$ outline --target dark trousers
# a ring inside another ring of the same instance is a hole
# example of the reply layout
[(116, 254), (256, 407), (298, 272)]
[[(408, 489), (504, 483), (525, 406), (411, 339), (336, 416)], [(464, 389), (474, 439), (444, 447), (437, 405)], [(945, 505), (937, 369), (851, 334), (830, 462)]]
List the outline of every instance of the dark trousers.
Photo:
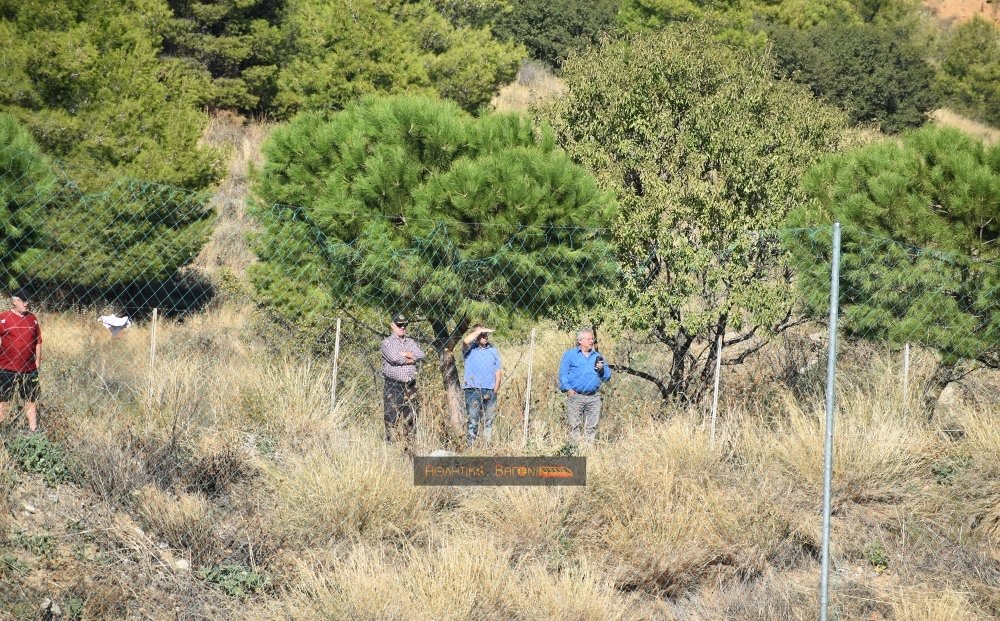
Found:
[(416, 388), (416, 382), (402, 382), (385, 378), (383, 394), (385, 433), (385, 439), (388, 443), (399, 439), (409, 443), (413, 440), (416, 419), (418, 412), (418, 404)]

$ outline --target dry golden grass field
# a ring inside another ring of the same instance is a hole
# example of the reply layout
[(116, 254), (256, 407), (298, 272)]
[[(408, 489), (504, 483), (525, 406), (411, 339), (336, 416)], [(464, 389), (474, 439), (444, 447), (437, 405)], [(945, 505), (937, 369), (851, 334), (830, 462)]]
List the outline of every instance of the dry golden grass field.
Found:
[[(413, 486), (411, 461), (396, 447), (383, 444), (379, 389), (372, 379), (372, 338), (345, 334), (336, 409), (330, 405), (331, 360), (310, 354), (232, 290), (201, 315), (159, 323), (157, 361), (150, 367), (148, 322), (113, 338), (90, 316), (42, 313), (46, 353), (42, 374), (41, 436), (25, 436), (23, 417), (0, 426), (0, 619), (566, 620), (811, 620), (817, 618), (822, 485), (823, 373), (821, 327), (775, 341), (749, 363), (724, 373), (718, 432), (711, 437), (705, 407), (663, 408), (647, 384), (619, 375), (609, 385), (598, 443), (589, 450), (586, 488), (433, 488)], [(840, 357), (835, 455), (831, 613), (832, 620), (983, 621), (1000, 617), (1000, 376), (976, 373), (947, 391), (932, 422), (920, 413), (917, 383), (930, 371), (930, 353), (915, 355), (910, 394), (901, 390), (899, 353), (870, 343), (846, 343)], [(542, 324), (538, 337), (528, 445), (521, 445), (529, 350), (522, 335), (495, 335), (508, 371), (493, 445), (473, 448), (472, 454), (553, 454), (566, 446), (564, 408), (553, 375), (571, 335)], [(254, 258), (245, 245), (247, 176), (267, 127), (217, 117), (204, 140), (231, 150), (233, 166), (219, 193), (219, 228), (195, 266), (211, 276), (238, 275)], [(421, 376), (422, 411), (416, 446), (418, 454), (453, 444), (437, 372), (427, 368)], [(559, 93), (558, 80), (526, 75), (524, 102), (510, 89), (507, 106), (520, 109), (540, 93)], [(605, 354), (614, 362), (616, 342), (602, 338)]]
[[(248, 309), (223, 305), (184, 322), (160, 322), (156, 368), (149, 370), (149, 330), (138, 326), (113, 339), (90, 317), (44, 314), (48, 357), (43, 372), (43, 424), (49, 444), (34, 450), (51, 459), (58, 448), (66, 473), (44, 482), (52, 469), (24, 458), (23, 419), (4, 425), (1, 433), (0, 608), (6, 618), (33, 619), (46, 601), (79, 618), (579, 620), (630, 619), (815, 619), (817, 607), (822, 466), (822, 373), (807, 373), (793, 382), (778, 378), (789, 343), (775, 343), (751, 367), (726, 376), (718, 435), (711, 442), (703, 409), (662, 411), (641, 384), (626, 378), (613, 379), (598, 445), (589, 450), (586, 488), (414, 488), (409, 458), (382, 443), (378, 395), (346, 373), (337, 409), (329, 409), (329, 362), (284, 352), (269, 343), (259, 316)], [(840, 373), (834, 485), (832, 619), (989, 620), (1000, 614), (1000, 435), (996, 410), (997, 377), (975, 376), (948, 394), (936, 420), (929, 423), (900, 391), (898, 354), (856, 343), (845, 348)], [(539, 340), (529, 453), (553, 454), (564, 442), (561, 403), (547, 378), (568, 336), (547, 330)], [(523, 388), (516, 369), (501, 409), (495, 444), (472, 453), (522, 454), (520, 427)], [(425, 452), (444, 443), (443, 395), (427, 377), (418, 450)], [(517, 345), (500, 342), (509, 360), (518, 359)]]

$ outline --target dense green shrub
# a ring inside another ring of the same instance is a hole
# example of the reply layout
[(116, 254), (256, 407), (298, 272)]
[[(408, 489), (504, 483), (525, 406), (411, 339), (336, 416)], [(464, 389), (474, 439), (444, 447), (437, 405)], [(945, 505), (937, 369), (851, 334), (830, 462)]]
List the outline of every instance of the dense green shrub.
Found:
[[(955, 129), (929, 126), (902, 134), (901, 139), (876, 143), (855, 151), (831, 156), (808, 173), (803, 184), (813, 200), (793, 212), (789, 222), (794, 226), (826, 225), (839, 220), (843, 225), (843, 254), (840, 276), (842, 326), (850, 334), (900, 345), (909, 342), (940, 351), (941, 363), (924, 388), (925, 405), (931, 412), (943, 388), (962, 374), (958, 366), (966, 360), (993, 367), (1000, 367), (1000, 311), (996, 303), (1000, 286), (1000, 146), (988, 147)], [(829, 248), (822, 247), (826, 261), (817, 261), (816, 247), (793, 246), (801, 287), (810, 310), (819, 315), (829, 311)]]
[(996, 127), (1000, 127), (1000, 26), (978, 16), (953, 28), (944, 41), (936, 86), (944, 101), (957, 110)]
[(207, 88), (204, 94), (204, 102), (211, 107), (237, 109), (245, 111), (267, 111), (274, 94), (282, 41), (280, 18), (286, 4), (284, 0), (226, 0), (210, 3), (193, 0), (167, 0), (173, 15), (163, 26), (164, 43), (163, 54), (196, 75), (200, 74)]
[(0, 113), (0, 231), (0, 263), (3, 267), (0, 287), (13, 288), (19, 285), (16, 276), (25, 270), (24, 257), (26, 251), (39, 241), (38, 227), (43, 207), (48, 200), (55, 184), (55, 178), (30, 133), (9, 114)]
[(614, 30), (619, 0), (511, 0), (511, 10), (500, 15), (494, 23), (493, 31), (498, 39), (512, 39), (526, 47), (531, 57), (554, 66), (559, 66), (572, 50), (596, 43), (600, 34)]
[(452, 24), (428, 2), (355, 3), (344, 1), (294, 0), (289, 2), (283, 27), (287, 50), (278, 77), (274, 113), (287, 117), (300, 110), (336, 110), (345, 107), (351, 100), (365, 95), (409, 93), (439, 94), (454, 101), (467, 111), (475, 111), (489, 102), (498, 86), (511, 80), (524, 53), (523, 48), (493, 39), (488, 28)]
[[(0, 38), (6, 47), (0, 57), (0, 111), (8, 111), (25, 124), (48, 155), (62, 159), (79, 184), (96, 188), (106, 182), (103, 175), (124, 175), (197, 189), (210, 185), (220, 174), (220, 154), (197, 145), (207, 117), (198, 109), (199, 95), (197, 86), (185, 73), (172, 71), (158, 59), (161, 41), (155, 33), (170, 16), (167, 6), (157, 0), (75, 2), (71, 0), (32, 0), (6, 4), (0, 15)], [(76, 170), (87, 171), (88, 175), (75, 175)]]
[(780, 75), (807, 85), (817, 97), (823, 98), (848, 112), (853, 123), (877, 123), (883, 131), (894, 133), (923, 124), (929, 111), (936, 107), (937, 99), (932, 87), (933, 72), (922, 51), (909, 43), (905, 34), (863, 24), (829, 23), (804, 31), (778, 25), (769, 30)]

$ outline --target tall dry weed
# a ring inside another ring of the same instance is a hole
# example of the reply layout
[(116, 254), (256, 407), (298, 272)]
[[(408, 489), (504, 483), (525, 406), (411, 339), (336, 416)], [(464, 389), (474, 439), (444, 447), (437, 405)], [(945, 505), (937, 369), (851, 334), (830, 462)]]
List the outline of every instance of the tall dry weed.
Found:
[(286, 533), (291, 540), (306, 545), (323, 545), (342, 539), (359, 539), (371, 541), (394, 540), (410, 540), (426, 532), (430, 525), (434, 503), (433, 493), (411, 485), (413, 472), (408, 459), (397, 451), (354, 435), (341, 434), (338, 438), (332, 438), (326, 447), (313, 449), (303, 455), (289, 456), (282, 464), (268, 468), (269, 482), (277, 501), (275, 509), (275, 528)]
[(967, 599), (962, 593), (954, 590), (942, 590), (931, 588), (908, 589), (898, 594), (893, 604), (893, 612), (897, 621), (984, 621), (985, 617)]

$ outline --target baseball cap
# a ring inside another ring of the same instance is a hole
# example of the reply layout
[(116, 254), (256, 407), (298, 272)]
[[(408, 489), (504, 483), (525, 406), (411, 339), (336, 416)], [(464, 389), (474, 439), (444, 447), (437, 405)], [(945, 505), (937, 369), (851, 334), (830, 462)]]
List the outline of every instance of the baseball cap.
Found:
[(409, 322), (408, 318), (402, 313), (398, 313), (391, 319), (392, 323), (398, 326), (402, 327), (406, 326)]
[(29, 301), (31, 298), (31, 293), (28, 289), (24, 288), (19, 288), (13, 292), (11, 297), (15, 297), (25, 302)]

